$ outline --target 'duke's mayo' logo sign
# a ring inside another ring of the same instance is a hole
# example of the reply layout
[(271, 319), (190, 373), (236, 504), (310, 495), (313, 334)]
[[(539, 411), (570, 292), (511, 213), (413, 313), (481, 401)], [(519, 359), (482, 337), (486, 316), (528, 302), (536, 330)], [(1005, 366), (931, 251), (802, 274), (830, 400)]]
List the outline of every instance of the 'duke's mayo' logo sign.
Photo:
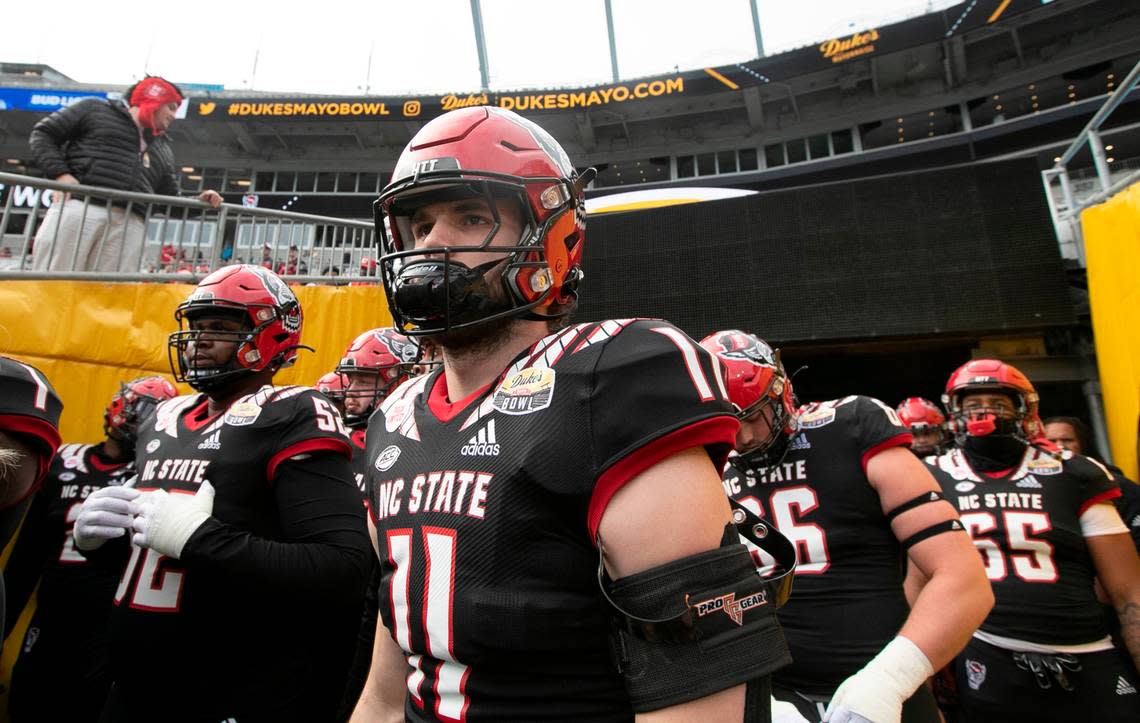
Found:
[(875, 51), (874, 43), (880, 39), (877, 29), (871, 29), (865, 32), (857, 32), (848, 37), (831, 39), (824, 42), (819, 46), (819, 51), (824, 59), (829, 59), (834, 63), (840, 63)]

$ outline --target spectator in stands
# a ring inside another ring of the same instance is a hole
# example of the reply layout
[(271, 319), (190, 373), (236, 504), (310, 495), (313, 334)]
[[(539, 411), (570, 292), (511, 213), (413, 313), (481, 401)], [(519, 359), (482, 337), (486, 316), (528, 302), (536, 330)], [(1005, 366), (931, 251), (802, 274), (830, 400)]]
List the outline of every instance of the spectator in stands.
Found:
[[(176, 196), (179, 189), (172, 147), (165, 135), (184, 99), (180, 89), (160, 77), (146, 77), (125, 93), (126, 102), (95, 98), (84, 99), (37, 122), (28, 140), (35, 160), (45, 177), (64, 183), (104, 187), (119, 190)], [(35, 239), (33, 258), (34, 270), (131, 271), (139, 270), (145, 231), (142, 205), (134, 204), (129, 214), (125, 203), (109, 203), (103, 198), (89, 197), (86, 203), (58, 191)], [(223, 200), (215, 190), (205, 190), (197, 197), (216, 208)]]
[(1128, 479), (1118, 467), (1103, 462), (1092, 443), (1088, 427), (1080, 418), (1067, 416), (1057, 416), (1046, 419), (1044, 423), (1046, 439), (1063, 449), (1087, 456), (1101, 463), (1109, 470), (1120, 486), (1121, 494), (1114, 502), (1138, 549), (1140, 552), (1140, 486)]
[(298, 255), (299, 251), (297, 246), (293, 245), (289, 247), (289, 249), (287, 261), (280, 263), (276, 270), (279, 275), (296, 275), (298, 272)]

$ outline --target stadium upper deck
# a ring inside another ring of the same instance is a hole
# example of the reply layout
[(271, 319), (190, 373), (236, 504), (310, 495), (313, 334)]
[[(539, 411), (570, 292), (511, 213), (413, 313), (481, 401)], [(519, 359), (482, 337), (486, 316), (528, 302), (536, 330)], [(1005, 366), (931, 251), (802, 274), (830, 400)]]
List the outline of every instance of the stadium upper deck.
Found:
[[(282, 96), (192, 87), (185, 117), (170, 133), (177, 144), (185, 189), (218, 188), (231, 197), (257, 193), (266, 207), (359, 217), (369, 215), (359, 196), (373, 196), (408, 139), (431, 117), (464, 104), (491, 103), (537, 117), (580, 162), (600, 168), (594, 190), (660, 185), (695, 185), (764, 189), (1031, 153), (1046, 167), (1140, 56), (1140, 5), (1110, 0), (973, 0), (933, 13), (748, 62), (585, 88), (399, 97)], [(26, 137), (36, 120), (54, 107), (82, 95), (120, 92), (124, 88), (78, 84), (45, 66), (0, 64), (0, 143), (0, 167), (13, 172), (29, 171)], [(1115, 148), (1110, 166), (1121, 169), (1140, 153), (1140, 103), (1124, 103), (1103, 135)]]

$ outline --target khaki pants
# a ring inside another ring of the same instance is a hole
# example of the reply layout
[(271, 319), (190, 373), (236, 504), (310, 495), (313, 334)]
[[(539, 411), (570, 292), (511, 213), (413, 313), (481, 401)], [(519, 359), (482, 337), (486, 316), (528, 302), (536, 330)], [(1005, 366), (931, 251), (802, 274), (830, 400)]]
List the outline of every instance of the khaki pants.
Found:
[(83, 199), (70, 198), (64, 204), (55, 203), (49, 208), (36, 235), (33, 250), (32, 269), (38, 271), (74, 271), (135, 272), (139, 270), (145, 235), (145, 225), (142, 219), (133, 213), (129, 214), (122, 208), (111, 208), (91, 202), (85, 206)]

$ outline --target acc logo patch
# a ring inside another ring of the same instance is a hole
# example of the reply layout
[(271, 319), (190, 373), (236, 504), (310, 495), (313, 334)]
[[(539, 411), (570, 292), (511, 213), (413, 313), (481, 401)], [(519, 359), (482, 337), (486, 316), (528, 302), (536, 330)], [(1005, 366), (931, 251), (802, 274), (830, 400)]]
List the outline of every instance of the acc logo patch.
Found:
[(968, 481), (964, 481), (956, 484), (954, 489), (959, 492), (968, 492), (974, 489), (976, 485), (972, 482)]
[(75, 479), (77, 475), (73, 472), (63, 472), (58, 475), (58, 479), (62, 481), (67, 482)]
[(495, 409), (505, 414), (516, 415), (527, 414), (545, 409), (550, 406), (555, 385), (556, 374), (553, 369), (527, 368), (509, 375), (500, 385), (493, 395), (492, 403)]
[(386, 471), (392, 467), (398, 459), (401, 453), (401, 449), (394, 445), (390, 445), (383, 450), (377, 457), (374, 464), (375, 468), (379, 471)]
[(261, 413), (262, 407), (254, 402), (248, 401), (239, 401), (231, 406), (227, 411), (223, 419), (223, 423), (233, 426), (246, 426), (251, 425), (257, 420)]
[(159, 439), (152, 439), (146, 446), (146, 453), (152, 453), (158, 449), (161, 443)]
[(836, 410), (833, 408), (825, 408), (811, 411), (801, 416), (799, 420), (799, 427), (802, 429), (810, 429), (822, 427), (833, 422), (836, 417)]
[(1026, 466), (1028, 471), (1037, 475), (1052, 475), (1061, 474), (1063, 470), (1062, 462), (1051, 457), (1041, 457), (1029, 461)]

